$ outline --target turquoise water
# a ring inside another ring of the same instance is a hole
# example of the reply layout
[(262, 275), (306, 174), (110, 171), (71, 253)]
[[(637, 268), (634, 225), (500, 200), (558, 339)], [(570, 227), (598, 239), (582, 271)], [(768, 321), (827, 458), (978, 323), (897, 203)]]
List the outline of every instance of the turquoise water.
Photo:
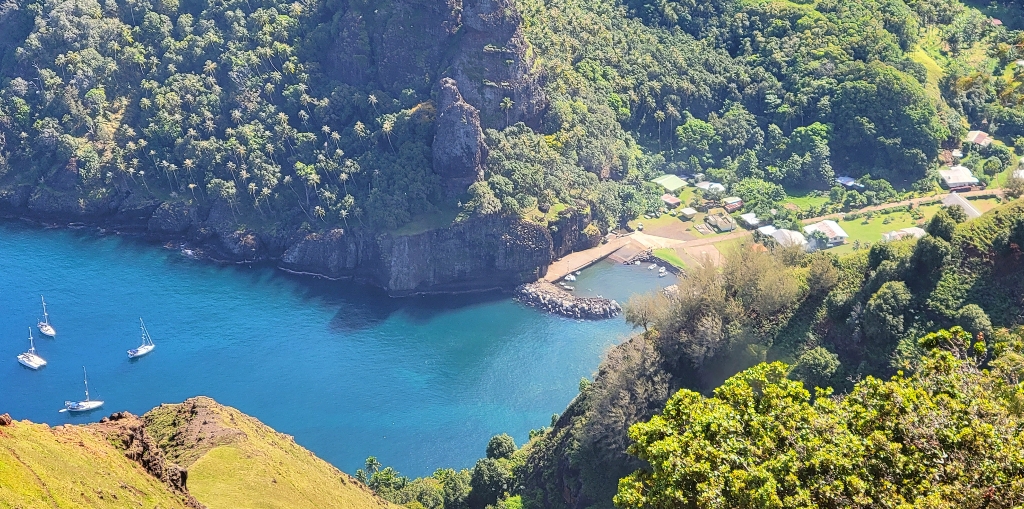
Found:
[[(52, 425), (93, 421), (118, 410), (140, 413), (160, 404), (203, 394), (253, 415), (347, 472), (353, 472), (369, 454), (411, 476), (427, 475), (438, 467), (468, 467), (483, 454), (488, 437), (506, 431), (522, 444), (531, 429), (548, 425), (552, 414), (562, 411), (577, 391), (579, 378), (592, 375), (605, 351), (630, 333), (622, 319), (586, 323), (540, 313), (497, 294), (391, 299), (371, 287), (292, 276), (270, 268), (225, 266), (186, 259), (177, 252), (132, 239), (83, 231), (41, 230), (9, 224), (0, 226), (0, 412)], [(644, 291), (672, 283), (645, 269), (602, 263), (581, 275), (588, 292), (624, 300), (632, 291)], [(37, 350), (50, 364), (36, 373), (16, 363), (17, 354), (27, 349), (27, 329), (41, 317), (39, 294), (45, 295), (57, 338), (43, 338), (35, 331)], [(57, 413), (67, 399), (82, 399), (82, 365), (88, 367), (91, 395), (107, 402), (101, 410), (84, 416)], [(143, 317), (158, 348), (146, 357), (129, 362), (125, 351), (139, 345), (138, 317)]]

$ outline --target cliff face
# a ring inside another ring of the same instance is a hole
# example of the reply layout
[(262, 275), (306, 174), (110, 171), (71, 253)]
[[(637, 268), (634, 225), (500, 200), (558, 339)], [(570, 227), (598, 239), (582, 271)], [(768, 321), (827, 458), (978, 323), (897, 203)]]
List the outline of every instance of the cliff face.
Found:
[(482, 129), (503, 127), (520, 121), (537, 128), (548, 103), (540, 83), (542, 78), (534, 72), (521, 26), (523, 21), (511, 0), (391, 0), (362, 6), (351, 3), (339, 3), (333, 14), (335, 20), (325, 37), (332, 42), (320, 57), (322, 68), (334, 78), (355, 86), (375, 84), (397, 98), (406, 90), (431, 91), (438, 109), (434, 147), (434, 171), (446, 181), (449, 194), (460, 194), (474, 181), (482, 177), (481, 166), (486, 156)]
[(295, 244), (284, 253), (279, 263), (282, 267), (296, 272), (313, 273), (333, 278), (353, 277), (373, 280), (396, 296), (417, 293), (466, 291), (497, 288), (508, 289), (539, 278), (552, 259), (553, 241), (547, 230), (540, 226), (510, 218), (476, 218), (447, 227), (417, 234), (400, 236), (385, 234), (372, 237), (344, 233), (340, 230), (310, 235)]

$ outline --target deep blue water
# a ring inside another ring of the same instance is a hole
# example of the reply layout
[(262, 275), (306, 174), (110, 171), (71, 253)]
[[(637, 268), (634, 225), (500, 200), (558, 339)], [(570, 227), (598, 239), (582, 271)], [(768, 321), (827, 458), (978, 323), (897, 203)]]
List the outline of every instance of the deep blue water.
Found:
[[(577, 391), (579, 378), (592, 375), (605, 351), (630, 333), (622, 319), (585, 323), (540, 313), (497, 294), (391, 299), (372, 287), (292, 276), (273, 269), (226, 266), (186, 259), (176, 251), (117, 236), (100, 236), (91, 231), (43, 230), (8, 224), (0, 226), (0, 410), (17, 418), (52, 424), (88, 422), (122, 409), (139, 414), (163, 402), (179, 402), (191, 396), (206, 395), (256, 417), (345, 471), (353, 472), (369, 454), (411, 476), (427, 475), (437, 467), (467, 467), (484, 454), (486, 442), (494, 434), (508, 432), (521, 444), (531, 429), (548, 425), (552, 414), (562, 411)], [(624, 300), (631, 294), (671, 284), (673, 277), (659, 279), (653, 271), (603, 262), (580, 275), (581, 291)], [(35, 330), (37, 350), (50, 364), (36, 373), (16, 363), (17, 354), (27, 349), (27, 329), (41, 317), (39, 294), (45, 295), (57, 338), (44, 338)], [(92, 397), (107, 401), (102, 410), (84, 416), (57, 413), (66, 399), (82, 399), (82, 365), (88, 368)], [(143, 317), (158, 348), (146, 357), (129, 362), (125, 351), (139, 345), (138, 317)]]

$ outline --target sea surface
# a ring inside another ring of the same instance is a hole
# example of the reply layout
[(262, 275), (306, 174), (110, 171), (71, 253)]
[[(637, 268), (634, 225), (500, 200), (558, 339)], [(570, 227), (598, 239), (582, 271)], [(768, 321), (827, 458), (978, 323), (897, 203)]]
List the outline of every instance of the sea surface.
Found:
[[(391, 299), (373, 287), (289, 275), (273, 268), (223, 265), (189, 259), (176, 250), (116, 235), (98, 235), (95, 230), (40, 229), (9, 222), (0, 226), (0, 413), (53, 425), (90, 422), (116, 411), (142, 413), (159, 404), (204, 394), (260, 419), (350, 474), (370, 455), (410, 476), (428, 475), (438, 467), (468, 468), (484, 454), (488, 438), (504, 431), (523, 444), (531, 429), (544, 427), (577, 394), (580, 377), (591, 377), (605, 352), (631, 332), (624, 320), (576, 321), (538, 312), (497, 293)], [(674, 277), (657, 278), (656, 270), (601, 262), (579, 275), (579, 292), (625, 300), (632, 294), (673, 284)], [(88, 369), (90, 396), (106, 402), (101, 410), (85, 415), (58, 413), (65, 400), (83, 399), (83, 366)], [(36, 372), (19, 365), (15, 357), (27, 349), (30, 325), (38, 351), (50, 364)], [(144, 358), (129, 361), (125, 351), (140, 344), (139, 317), (143, 318), (158, 348)], [(41, 317), (40, 295), (44, 295), (57, 338), (43, 338), (33, 326)]]

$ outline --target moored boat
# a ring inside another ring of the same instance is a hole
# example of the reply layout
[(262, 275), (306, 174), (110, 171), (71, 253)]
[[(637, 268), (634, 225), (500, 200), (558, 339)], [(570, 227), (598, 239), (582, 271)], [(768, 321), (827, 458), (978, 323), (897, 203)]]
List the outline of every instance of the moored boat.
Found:
[(51, 337), (55, 337), (56, 333), (55, 328), (49, 323), (48, 314), (46, 308), (45, 300), (42, 295), (41, 298), (44, 317), (42, 321), (38, 322), (37, 326), (40, 332), (44, 335)]
[(29, 333), (30, 349), (27, 351), (17, 356), (19, 363), (33, 370), (37, 370), (46, 365), (47, 363), (36, 351), (34, 347), (34, 340), (31, 331), (31, 327), (29, 327)]
[(149, 353), (155, 348), (155, 346), (146, 328), (142, 319), (140, 317), (140, 325), (142, 337), (142, 344), (138, 347), (134, 349), (129, 349), (127, 352), (129, 358), (131, 359), (140, 357)]
[(84, 382), (85, 386), (85, 399), (80, 401), (65, 401), (65, 407), (58, 412), (83, 412), (97, 409), (103, 405), (105, 401), (99, 400), (91, 400), (89, 394), (87, 377), (87, 373), (83, 365)]

